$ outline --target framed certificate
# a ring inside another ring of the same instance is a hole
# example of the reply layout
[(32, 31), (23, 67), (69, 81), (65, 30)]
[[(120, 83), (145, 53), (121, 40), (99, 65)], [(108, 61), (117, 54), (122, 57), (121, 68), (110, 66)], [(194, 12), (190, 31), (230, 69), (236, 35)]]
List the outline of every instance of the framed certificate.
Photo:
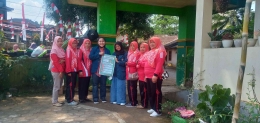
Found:
[(99, 68), (99, 73), (100, 75), (109, 76), (113, 76), (115, 64), (115, 56), (111, 55), (104, 54), (101, 59), (101, 62), (99, 67), (100, 69)]

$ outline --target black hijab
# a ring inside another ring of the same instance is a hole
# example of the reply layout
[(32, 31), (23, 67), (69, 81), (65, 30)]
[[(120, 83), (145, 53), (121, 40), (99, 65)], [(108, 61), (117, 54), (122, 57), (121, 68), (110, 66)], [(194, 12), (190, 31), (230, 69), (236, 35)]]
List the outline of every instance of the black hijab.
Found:
[[(114, 48), (116, 56), (117, 57), (120, 55), (124, 55), (125, 52), (123, 48), (122, 42), (116, 42), (114, 46)], [(119, 45), (121, 48), (121, 50), (119, 51), (116, 50), (116, 45)]]

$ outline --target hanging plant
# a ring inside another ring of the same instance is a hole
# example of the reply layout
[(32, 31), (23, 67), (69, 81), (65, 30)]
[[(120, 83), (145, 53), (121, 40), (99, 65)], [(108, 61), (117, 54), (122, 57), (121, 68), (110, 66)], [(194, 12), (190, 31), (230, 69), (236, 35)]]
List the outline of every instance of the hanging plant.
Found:
[(229, 0), (215, 0), (216, 7), (216, 11), (222, 13), (226, 12), (228, 7)]

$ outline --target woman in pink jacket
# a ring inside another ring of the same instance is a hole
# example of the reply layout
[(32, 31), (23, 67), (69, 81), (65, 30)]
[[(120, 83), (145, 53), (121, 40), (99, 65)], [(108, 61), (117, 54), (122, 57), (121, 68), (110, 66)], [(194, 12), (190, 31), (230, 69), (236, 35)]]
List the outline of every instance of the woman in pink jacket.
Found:
[(66, 50), (66, 60), (65, 58), (66, 68), (65, 70), (66, 74), (66, 91), (65, 98), (67, 102), (68, 105), (75, 105), (79, 104), (74, 100), (75, 89), (77, 77), (78, 68), (77, 66), (78, 52), (77, 47), (78, 41), (74, 38), (70, 38), (69, 43), (68, 41), (68, 46)]
[(78, 77), (79, 84), (78, 88), (79, 88), (78, 92), (79, 98), (79, 102), (82, 103), (86, 103), (84, 102), (89, 101), (91, 100), (87, 99), (89, 86), (91, 76), (91, 72), (90, 71), (92, 62), (91, 61), (89, 58), (89, 56), (91, 49), (91, 41), (88, 39), (84, 39), (84, 40), (80, 48), (78, 58), (78, 63), (79, 79)]
[(164, 47), (161, 42), (160, 38), (156, 37), (152, 37), (149, 41), (150, 51), (146, 53), (147, 61), (145, 64), (144, 70), (145, 76), (148, 86), (148, 92), (151, 109), (146, 112), (151, 113), (150, 116), (152, 117), (156, 117), (161, 115), (161, 111), (162, 95), (161, 89), (162, 81), (163, 66), (165, 59), (166, 55), (166, 51)]
[(62, 106), (62, 103), (59, 103), (58, 100), (58, 96), (59, 96), (58, 92), (62, 84), (63, 80), (63, 74), (65, 70), (65, 52), (63, 48), (62, 47), (63, 41), (61, 37), (60, 36), (56, 36), (53, 43), (50, 55), (50, 63), (49, 70), (50, 70), (53, 77), (54, 84), (53, 84), (52, 101), (53, 106)]
[(127, 103), (126, 106), (127, 107), (132, 107), (137, 105), (138, 104), (137, 97), (137, 83), (138, 79), (134, 80), (130, 80), (129, 76), (127, 75), (130, 73), (136, 73), (137, 71), (136, 64), (137, 66), (137, 60), (139, 59), (139, 55), (138, 44), (136, 41), (132, 41), (129, 48), (127, 59), (128, 59), (126, 69), (127, 86), (129, 101), (128, 105)]
[(142, 43), (140, 46), (140, 58), (138, 60), (137, 67), (136, 65), (139, 78), (139, 88), (141, 99), (141, 105), (137, 106), (137, 108), (147, 108), (148, 104), (148, 100), (147, 87), (147, 82), (145, 81), (144, 66), (147, 60), (146, 59), (146, 55), (145, 53), (149, 51), (149, 47), (147, 43)]

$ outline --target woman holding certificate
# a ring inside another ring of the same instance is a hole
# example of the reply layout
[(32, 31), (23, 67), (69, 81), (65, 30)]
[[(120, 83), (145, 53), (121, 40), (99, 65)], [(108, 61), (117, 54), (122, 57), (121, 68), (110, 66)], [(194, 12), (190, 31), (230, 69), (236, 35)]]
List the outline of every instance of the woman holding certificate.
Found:
[(165, 59), (166, 55), (166, 51), (164, 47), (161, 42), (160, 38), (156, 37), (152, 37), (149, 41), (150, 51), (146, 53), (147, 61), (145, 64), (144, 69), (144, 71), (148, 87), (147, 86), (149, 98), (151, 109), (146, 112), (151, 113), (150, 116), (152, 117), (156, 117), (161, 115), (161, 111), (162, 95), (161, 88), (162, 84), (162, 80), (163, 66)]
[(137, 105), (138, 104), (137, 97), (137, 87), (138, 75), (136, 66), (137, 64), (137, 60), (139, 59), (139, 55), (138, 44), (136, 41), (132, 41), (129, 48), (127, 59), (128, 59), (127, 64), (126, 70), (127, 86), (129, 99), (129, 103), (125, 106), (128, 107), (133, 107)]
[(89, 59), (92, 61), (91, 70), (93, 84), (93, 88), (92, 91), (94, 104), (100, 103), (99, 102), (99, 95), (98, 88), (100, 84), (100, 98), (103, 103), (107, 102), (106, 101), (106, 83), (107, 77), (99, 74), (99, 70), (101, 61), (101, 57), (105, 54), (109, 54), (110, 56), (110, 52), (105, 46), (105, 42), (104, 38), (99, 38), (98, 41), (98, 46), (93, 47), (89, 55)]
[(88, 91), (90, 80), (91, 75), (90, 68), (92, 62), (91, 61), (89, 58), (89, 56), (91, 49), (91, 41), (88, 39), (84, 39), (84, 40), (80, 48), (79, 52), (78, 61), (79, 79), (79, 91), (78, 89), (79, 101), (81, 103), (85, 103), (86, 101), (90, 101), (87, 99), (88, 93)]
[(126, 68), (127, 56), (127, 52), (124, 51), (123, 47), (122, 42), (116, 42), (115, 46), (114, 44), (115, 53), (114, 51), (113, 55), (116, 56), (115, 61), (116, 61), (114, 71), (111, 87), (110, 99), (111, 103), (115, 104), (124, 105), (125, 105), (126, 101), (126, 82), (125, 84), (126, 78)]

